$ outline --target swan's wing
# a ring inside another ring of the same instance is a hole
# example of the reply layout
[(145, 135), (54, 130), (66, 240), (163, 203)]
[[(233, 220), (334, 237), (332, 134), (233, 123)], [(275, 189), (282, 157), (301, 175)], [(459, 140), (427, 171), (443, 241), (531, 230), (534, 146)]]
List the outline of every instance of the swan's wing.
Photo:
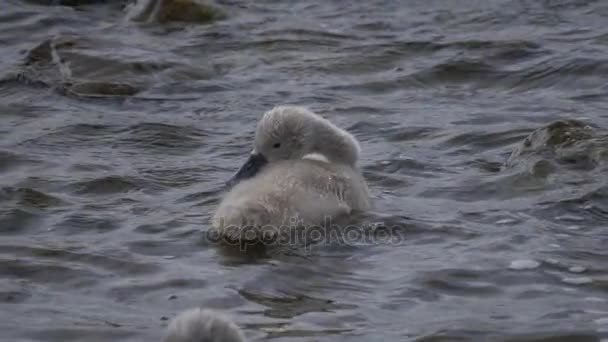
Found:
[(325, 226), (336, 222), (345, 215), (356, 209), (366, 209), (367, 193), (367, 186), (355, 170), (321, 162), (308, 160), (282, 163), (275, 165), (252, 178), (239, 183), (226, 195), (215, 214), (213, 222), (214, 228), (219, 230), (222, 235), (232, 237), (241, 241), (247, 233), (258, 234), (263, 231), (270, 233), (297, 226)]

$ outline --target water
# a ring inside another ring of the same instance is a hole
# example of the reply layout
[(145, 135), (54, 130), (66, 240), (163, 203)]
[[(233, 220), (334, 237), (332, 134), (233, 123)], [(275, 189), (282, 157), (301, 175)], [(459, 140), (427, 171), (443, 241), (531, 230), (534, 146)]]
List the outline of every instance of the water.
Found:
[[(507, 169), (504, 165), (512, 150), (533, 130), (558, 119), (579, 119), (598, 127), (608, 127), (608, 25), (608, 4), (598, 0), (384, 1), (222, 1), (217, 4), (227, 16), (210, 24), (128, 22), (120, 2), (100, 1), (77, 7), (57, 6), (58, 1), (5, 0), (0, 18), (0, 303), (0, 341), (159, 341), (168, 321), (179, 312), (198, 305), (219, 309), (231, 315), (251, 340), (382, 341), (600, 341), (608, 339), (608, 232), (608, 181), (605, 167), (572, 171), (562, 166), (544, 176), (532, 177), (526, 166)], [(398, 242), (349, 245), (325, 245), (267, 256), (229, 253), (203, 238), (225, 182), (246, 158), (257, 117), (276, 104), (304, 104), (354, 133), (363, 144), (362, 166), (378, 209), (364, 220), (393, 226)]]

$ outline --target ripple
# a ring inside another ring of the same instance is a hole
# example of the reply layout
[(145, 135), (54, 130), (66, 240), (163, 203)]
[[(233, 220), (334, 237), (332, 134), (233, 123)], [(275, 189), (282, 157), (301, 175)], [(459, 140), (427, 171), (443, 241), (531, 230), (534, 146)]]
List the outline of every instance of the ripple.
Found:
[(500, 82), (515, 90), (522, 91), (548, 87), (565, 86), (573, 79), (583, 77), (594, 77), (608, 71), (608, 60), (603, 60), (587, 58), (574, 58), (563, 60), (552, 58), (544, 61), (520, 71), (512, 74), (505, 78)]
[(0, 291), (0, 303), (11, 304), (16, 304), (25, 302), (32, 295), (27, 293), (15, 291)]
[(335, 86), (328, 88), (333, 90), (356, 91), (365, 91), (373, 93), (390, 92), (401, 89), (422, 88), (443, 85), (447, 83), (458, 84), (470, 84), (478, 88), (499, 88), (521, 92), (549, 87), (566, 86), (569, 79), (577, 78), (586, 80), (589, 88), (594, 89), (602, 84), (595, 76), (608, 70), (608, 61), (577, 58), (565, 61), (550, 60), (519, 70), (506, 70), (479, 59), (461, 59), (446, 61), (406, 75), (397, 75), (388, 80), (376, 80), (363, 83)]
[(0, 267), (2, 270), (2, 276), (10, 278), (22, 279), (41, 284), (52, 284), (68, 286), (77, 286), (90, 285), (102, 275), (90, 270), (75, 265), (71, 266), (65, 265), (60, 265), (30, 260), (12, 260), (0, 259)]
[(373, 165), (366, 166), (364, 169), (366, 178), (369, 175), (369, 180), (373, 182), (377, 177), (384, 187), (385, 186), (393, 185), (395, 187), (400, 185), (402, 186), (408, 184), (408, 180), (403, 177), (398, 176), (401, 175), (407, 175), (428, 178), (437, 178), (437, 174), (446, 173), (448, 170), (438, 165), (420, 162), (410, 158), (402, 158), (398, 159), (394, 159), (385, 159)]
[(431, 127), (404, 127), (400, 125), (394, 127), (393, 125), (383, 124), (362, 120), (355, 123), (347, 128), (348, 131), (359, 136), (380, 137), (389, 142), (398, 142), (417, 141), (433, 137), (439, 132), (439, 129)]
[(86, 322), (87, 327), (79, 328), (49, 328), (37, 330), (31, 329), (28, 330), (25, 335), (34, 340), (43, 340), (51, 342), (60, 342), (68, 340), (106, 341), (128, 340), (138, 335), (138, 331), (134, 327), (132, 331), (125, 330), (124, 328), (119, 330), (115, 325), (110, 322), (94, 322), (96, 323)]
[(469, 132), (456, 135), (451, 137), (441, 144), (445, 147), (453, 149), (463, 146), (465, 150), (470, 151), (473, 147), (477, 150), (481, 149), (485, 150), (512, 145), (517, 142), (521, 141), (530, 133), (530, 129), (513, 129), (503, 132), (493, 132), (489, 133), (483, 132)]
[(19, 234), (31, 228), (35, 228), (42, 218), (41, 215), (32, 211), (18, 208), (8, 208), (0, 208), (0, 234)]
[(486, 340), (494, 340), (508, 342), (599, 342), (597, 334), (593, 332), (564, 330), (547, 332), (545, 331), (540, 331), (525, 333), (501, 333), (492, 331), (470, 330), (460, 330), (449, 329), (430, 334), (424, 337), (415, 339), (416, 342), (436, 342), (459, 341), (468, 341), (477, 339)]
[(219, 196), (222, 190), (218, 189), (216, 190), (206, 191), (202, 191), (188, 194), (184, 196), (177, 200), (177, 203), (185, 203), (196, 202), (197, 204), (216, 205), (219, 201)]
[(138, 86), (125, 83), (94, 81), (87, 82), (81, 82), (67, 85), (66, 93), (83, 97), (95, 97), (99, 98), (132, 96), (138, 94), (141, 90)]
[(286, 40), (295, 39), (299, 41), (301, 40), (310, 42), (316, 45), (329, 45), (333, 44), (337, 41), (344, 40), (348, 40), (357, 39), (354, 36), (320, 30), (305, 28), (285, 28), (287, 29), (275, 30), (266, 30), (258, 33), (260, 37), (271, 37), (271, 41), (275, 41), (282, 38)]
[(159, 189), (143, 179), (139, 178), (124, 176), (105, 176), (99, 178), (73, 183), (69, 185), (76, 193), (81, 195), (88, 194), (106, 195), (110, 194), (123, 193), (145, 189)]
[(0, 172), (5, 172), (13, 170), (25, 165), (36, 163), (32, 160), (31, 160), (25, 156), (15, 153), (8, 151), (0, 150)]
[(109, 296), (119, 302), (127, 302), (133, 298), (139, 298), (144, 295), (169, 288), (177, 290), (200, 289), (207, 287), (207, 282), (199, 279), (171, 279), (157, 282), (142, 284), (134, 284), (114, 286), (109, 289)]
[(140, 225), (135, 228), (135, 231), (140, 233), (147, 234), (156, 234), (168, 231), (184, 225), (184, 223), (177, 220), (177, 219), (173, 219), (166, 222), (156, 223), (149, 223)]
[(285, 294), (281, 296), (265, 294), (244, 289), (238, 291), (241, 296), (250, 301), (270, 308), (264, 311), (264, 315), (273, 318), (291, 318), (311, 312), (324, 312), (345, 309), (350, 309), (354, 307), (351, 305), (340, 304), (328, 299), (322, 299), (310, 297), (302, 294)]
[[(384, 71), (391, 67), (398, 67), (403, 64), (403, 58), (423, 55), (430, 56), (438, 54), (444, 50), (455, 50), (462, 53), (463, 51), (480, 55), (485, 60), (496, 62), (510, 62), (527, 60), (547, 53), (536, 43), (525, 41), (498, 41), (466, 40), (441, 43), (429, 41), (405, 41), (369, 44), (364, 44), (345, 48), (341, 50), (342, 54), (337, 57), (322, 59), (320, 63), (314, 66), (319, 71), (344, 75), (352, 75), (357, 73), (366, 72)], [(462, 60), (443, 63), (435, 66), (428, 71), (410, 75), (416, 78), (426, 79), (426, 83), (432, 80), (453, 80), (464, 79), (465, 72), (470, 77), (494, 69), (486, 64), (470, 60)]]
[(44, 148), (49, 148), (55, 150), (68, 150), (77, 149), (85, 147), (97, 146), (101, 143), (108, 143), (112, 141), (117, 127), (110, 125), (93, 124), (85, 123), (79, 123), (53, 129), (50, 133), (46, 133), (37, 137), (23, 141), (20, 145)]
[(120, 132), (119, 141), (130, 146), (153, 151), (166, 148), (176, 152), (181, 151), (188, 152), (202, 146), (202, 138), (206, 137), (207, 133), (197, 128), (159, 123), (149, 122), (133, 125)]
[[(144, 240), (130, 241), (124, 244), (128, 247), (130, 252), (146, 256), (160, 256), (164, 257), (194, 253), (200, 251), (200, 246), (195, 245), (191, 242), (177, 243), (168, 239), (166, 240)], [(193, 231), (189, 231), (186, 235), (192, 235)], [(183, 237), (184, 238), (187, 242), (187, 237)]]
[(180, 187), (194, 185), (204, 179), (201, 174), (210, 170), (205, 167), (174, 167), (169, 169), (155, 169), (143, 170), (139, 172), (140, 175), (153, 182), (156, 184), (161, 184), (165, 186)]
[(487, 80), (493, 78), (499, 78), (504, 75), (498, 69), (487, 63), (480, 61), (463, 59), (437, 64), (427, 70), (419, 72), (412, 76), (426, 84), (433, 84), (437, 82), (460, 82), (474, 80)]
[(99, 233), (105, 233), (121, 228), (120, 221), (114, 218), (97, 217), (99, 214), (95, 215), (80, 213), (75, 213), (70, 215), (54, 225), (54, 229), (62, 232), (66, 234), (75, 234), (90, 233), (94, 232)]
[(32, 291), (32, 287), (28, 285), (28, 283), (22, 280), (12, 281), (7, 281), (6, 279), (2, 281), (2, 290), (0, 290), (0, 303), (5, 304), (20, 304), (28, 301), (33, 295)]
[(482, 281), (484, 274), (480, 272), (461, 269), (450, 269), (431, 272), (427, 272), (419, 276), (417, 280), (423, 287), (434, 289), (438, 291), (452, 295), (481, 297), (497, 295), (503, 291), (494, 284)]
[[(3, 253), (8, 253), (23, 258), (36, 258), (41, 264), (58, 263), (62, 265), (70, 265), (77, 264), (88, 270), (93, 269), (100, 269), (110, 273), (124, 275), (138, 275), (147, 274), (156, 271), (158, 267), (152, 264), (138, 262), (122, 255), (107, 255), (97, 252), (90, 252), (75, 250), (69, 250), (74, 248), (63, 247), (27, 246), (5, 245), (1, 245)], [(24, 263), (30, 262), (23, 260), (18, 260), (15, 262)], [(44, 277), (43, 273), (39, 276)], [(5, 262), (10, 262), (10, 259)], [(40, 271), (44, 273), (44, 270)]]
[(70, 6), (74, 6), (89, 5), (93, 3), (97, 3), (100, 4), (106, 2), (106, 0), (27, 0), (25, 1), (41, 5), (45, 5), (49, 6), (51, 5)]

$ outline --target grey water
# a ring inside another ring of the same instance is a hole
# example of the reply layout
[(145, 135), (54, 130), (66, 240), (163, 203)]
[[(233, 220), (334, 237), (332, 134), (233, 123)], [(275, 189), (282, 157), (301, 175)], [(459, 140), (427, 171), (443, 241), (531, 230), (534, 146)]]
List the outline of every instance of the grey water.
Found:
[[(0, 12), (0, 341), (159, 341), (170, 319), (183, 310), (201, 305), (229, 314), (251, 340), (296, 341), (598, 341), (608, 341), (608, 176), (605, 170), (556, 170), (549, 177), (531, 177), (529, 169), (504, 167), (513, 148), (535, 129), (559, 119), (578, 119), (597, 127), (608, 127), (608, 2), (587, 0), (265, 1), (224, 0), (214, 3), (226, 16), (207, 23), (128, 21), (121, 1), (3, 0)], [(205, 236), (226, 182), (249, 154), (255, 122), (263, 112), (279, 104), (304, 105), (354, 134), (362, 145), (361, 167), (372, 191), (376, 210), (364, 219), (391, 227), (391, 238), (362, 241), (355, 234), (339, 245), (322, 243), (270, 255), (227, 252)]]

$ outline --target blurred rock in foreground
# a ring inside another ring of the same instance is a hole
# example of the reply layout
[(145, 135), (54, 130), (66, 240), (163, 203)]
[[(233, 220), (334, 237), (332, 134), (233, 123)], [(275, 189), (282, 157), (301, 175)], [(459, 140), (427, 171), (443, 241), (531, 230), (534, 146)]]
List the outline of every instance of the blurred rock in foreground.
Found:
[(559, 120), (537, 129), (524, 139), (513, 151), (507, 161), (506, 166), (510, 168), (525, 165), (534, 175), (543, 176), (547, 175), (559, 168), (573, 170), (590, 170), (604, 164), (608, 161), (608, 132), (576, 120)]
[(195, 0), (138, 0), (127, 7), (127, 18), (134, 21), (155, 22), (165, 23), (170, 22), (185, 22), (206, 24), (219, 20), (225, 17), (224, 13), (214, 5)]

